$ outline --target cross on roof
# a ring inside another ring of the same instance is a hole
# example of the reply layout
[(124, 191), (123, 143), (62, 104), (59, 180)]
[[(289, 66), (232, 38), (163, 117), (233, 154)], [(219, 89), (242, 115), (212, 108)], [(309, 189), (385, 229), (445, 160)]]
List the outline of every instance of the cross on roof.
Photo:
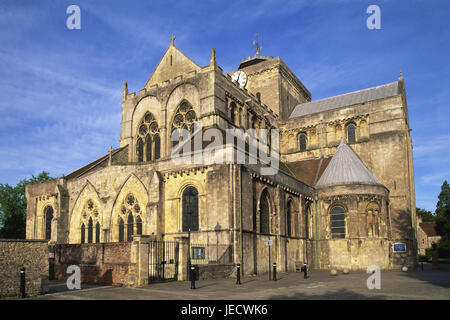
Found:
[(171, 45), (174, 45), (174, 41), (176, 37), (173, 35), (170, 37)]

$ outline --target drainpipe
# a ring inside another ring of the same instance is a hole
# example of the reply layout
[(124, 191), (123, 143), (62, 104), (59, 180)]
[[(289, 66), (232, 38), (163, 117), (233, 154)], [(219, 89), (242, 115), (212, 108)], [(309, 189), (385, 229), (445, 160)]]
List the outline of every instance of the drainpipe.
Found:
[(315, 209), (316, 231), (315, 239), (316, 245), (316, 264), (319, 269), (320, 269), (320, 265), (319, 240), (319, 225), (318, 206), (318, 196), (316, 195), (314, 199), (315, 201)]

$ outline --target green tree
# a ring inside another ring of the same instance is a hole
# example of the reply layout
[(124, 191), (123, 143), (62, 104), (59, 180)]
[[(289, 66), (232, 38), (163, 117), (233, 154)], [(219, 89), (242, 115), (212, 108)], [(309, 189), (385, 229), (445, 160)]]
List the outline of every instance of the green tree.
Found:
[(424, 209), (418, 208), (416, 208), (416, 212), (421, 216), (423, 222), (435, 221), (435, 217), (432, 212)]
[(43, 171), (36, 176), (32, 175), (31, 179), (23, 179), (14, 187), (7, 184), (0, 184), (0, 222), (1, 226), (0, 233), (0, 238), (23, 239), (25, 238), (26, 215), (26, 208), (27, 206), (25, 194), (25, 187), (27, 184), (40, 182), (50, 180), (52, 179), (47, 172)]
[(436, 227), (438, 234), (442, 236), (442, 239), (440, 245), (442, 247), (450, 248), (450, 185), (445, 180), (441, 187), (441, 191), (439, 195), (435, 213), (436, 215)]

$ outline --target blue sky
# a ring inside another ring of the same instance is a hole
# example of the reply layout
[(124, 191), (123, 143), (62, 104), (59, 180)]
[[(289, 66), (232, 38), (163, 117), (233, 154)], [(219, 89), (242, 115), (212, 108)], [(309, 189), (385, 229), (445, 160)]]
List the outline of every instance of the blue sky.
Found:
[[(374, 1), (343, 0), (285, 1), (179, 1), (27, 0), (2, 0), (0, 4), (0, 128), (0, 183), (12, 184), (45, 170), (56, 176), (68, 173), (105, 154), (110, 145), (118, 148), (120, 131), (122, 85), (126, 79), (132, 92), (142, 88), (168, 45), (170, 36), (176, 34), (175, 45), (201, 66), (208, 65), (211, 47), (215, 48), (219, 65), (227, 72), (235, 70), (242, 58), (253, 54), (252, 41), (258, 31), (263, 43), (262, 54), (281, 57), (311, 92), (314, 100), (395, 81), (402, 68), (405, 79), (413, 141), (417, 206), (434, 210), (442, 181), (450, 178), (450, 102), (449, 80), (450, 72), (450, 1)], [(66, 9), (71, 3), (81, 7), (81, 30), (67, 30), (66, 25)], [(367, 8), (371, 3), (381, 7), (381, 30), (366, 29)]]

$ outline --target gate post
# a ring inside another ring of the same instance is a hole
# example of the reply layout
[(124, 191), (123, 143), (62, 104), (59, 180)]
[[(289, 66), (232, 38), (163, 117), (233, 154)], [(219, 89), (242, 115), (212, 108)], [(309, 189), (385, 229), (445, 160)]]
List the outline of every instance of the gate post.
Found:
[(178, 259), (178, 280), (184, 281), (188, 280), (187, 267), (189, 251), (189, 244), (187, 238), (182, 237), (184, 238), (177, 238), (175, 239), (179, 242)]
[(133, 236), (133, 242), (136, 246), (137, 255), (136, 260), (136, 275), (137, 277), (136, 282), (136, 286), (141, 286), (148, 285), (149, 263), (149, 252), (148, 247), (151, 240), (151, 236), (145, 235), (138, 236)]

